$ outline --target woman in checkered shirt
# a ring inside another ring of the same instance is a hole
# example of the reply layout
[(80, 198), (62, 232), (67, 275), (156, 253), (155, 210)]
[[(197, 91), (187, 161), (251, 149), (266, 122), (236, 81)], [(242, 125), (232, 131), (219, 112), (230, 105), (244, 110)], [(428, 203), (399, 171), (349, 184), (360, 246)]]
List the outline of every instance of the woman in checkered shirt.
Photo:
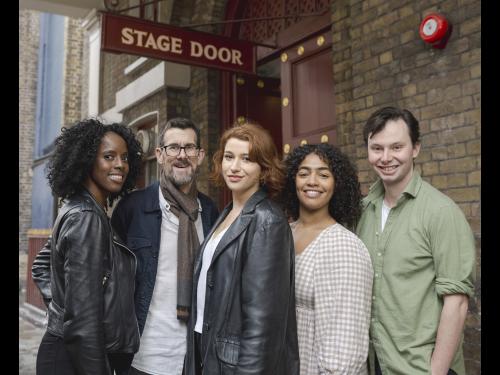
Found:
[(359, 238), (349, 230), (355, 226), (361, 212), (361, 194), (355, 166), (336, 147), (326, 144), (300, 146), (294, 149), (287, 160), (287, 185), (285, 189), (286, 210), (292, 220), (290, 224), (293, 233), (296, 256), (296, 277), (295, 281), (297, 321), (301, 375), (334, 374), (367, 374), (368, 341), (373, 270), (368, 250)]

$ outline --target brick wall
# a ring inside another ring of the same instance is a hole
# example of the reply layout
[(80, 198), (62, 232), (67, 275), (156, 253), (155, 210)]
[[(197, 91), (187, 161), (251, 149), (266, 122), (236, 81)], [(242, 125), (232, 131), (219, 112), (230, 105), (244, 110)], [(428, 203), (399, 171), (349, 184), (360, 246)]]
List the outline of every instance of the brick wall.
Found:
[[(200, 168), (199, 183), (199, 189), (218, 200), (219, 191), (208, 182), (208, 174), (211, 163), (211, 156), (217, 146), (220, 131), (219, 112), (219, 97), (218, 93), (219, 81), (219, 71), (191, 67), (191, 86), (187, 89), (166, 88), (128, 108), (123, 113), (123, 121), (127, 123), (151, 111), (159, 111), (159, 120), (160, 124), (167, 119), (178, 116), (190, 117), (200, 127), (202, 145), (207, 151), (208, 156)], [(150, 59), (135, 71), (127, 76), (123, 75), (123, 70), (139, 57), (124, 54), (118, 55), (107, 53), (101, 53), (101, 82), (100, 111), (104, 112), (115, 105), (115, 93), (156, 65), (158, 60)], [(172, 11), (171, 24), (178, 25), (207, 22), (221, 18), (225, 2), (221, 0), (212, 1), (195, 1), (175, 2)], [(206, 27), (203, 31), (209, 31)]]
[(32, 188), (31, 186), (32, 176), (31, 163), (32, 165), (36, 106), (36, 94), (37, 74), (39, 31), (39, 13), (34, 11), (20, 10), (19, 15), (19, 134), (19, 251), (27, 252), (28, 248), (27, 231), (31, 226), (31, 196)]
[(82, 59), (81, 82), (82, 82), (81, 91), (80, 112), (82, 117), (86, 117), (88, 113), (88, 94), (89, 86), (88, 88), (89, 66), (89, 47), (88, 32), (84, 28), (82, 38), (83, 38), (82, 43)]
[(83, 44), (84, 34), (80, 19), (66, 18), (65, 23), (65, 30), (66, 35), (65, 42), (65, 55), (64, 88), (63, 124), (66, 125), (74, 123), (81, 119), (82, 96), (83, 68)]
[[(28, 249), (27, 230), (31, 228), (31, 203), (33, 150), (35, 139), (35, 120), (36, 112), (39, 39), (39, 25), (40, 12), (20, 9), (19, 17), (19, 149), (19, 249), (25, 253)], [(72, 123), (80, 119), (81, 110), (82, 32), (79, 20), (66, 18), (65, 23), (65, 60), (63, 106), (61, 116), (63, 124)]]
[[(198, 68), (192, 67), (192, 74), (190, 92), (190, 103), (193, 120), (200, 125), (202, 139), (207, 140), (206, 147), (206, 157), (201, 169), (200, 178), (200, 188), (218, 203), (220, 190), (208, 181), (208, 174), (212, 166), (212, 157), (218, 146), (218, 142), (221, 134), (220, 111), (220, 72), (214, 69)], [(223, 19), (225, 2), (220, 0), (195, 0), (194, 11), (192, 16), (191, 23), (195, 24), (213, 22)], [(217, 26), (206, 26), (208, 27), (198, 28), (200, 31), (216, 33)]]
[[(336, 0), (331, 2), (332, 12), (333, 61), (339, 146), (356, 161), (364, 193), (376, 178), (366, 160), (366, 149), (362, 137), (363, 124), (371, 113), (382, 106), (393, 104), (408, 108), (420, 119), (423, 147), (417, 161), (417, 168), (424, 178), (457, 202), (469, 220), (477, 241), (478, 277), (475, 297), (471, 300), (465, 333), (465, 358), (469, 375), (480, 374), (480, 319), (481, 315), (480, 264), (480, 99), (480, 0)], [(200, 189), (217, 200), (219, 192), (206, 178), (220, 134), (220, 94), (218, 70), (191, 67), (191, 87), (187, 90), (164, 89), (124, 112), (124, 121), (129, 121), (152, 110), (160, 110), (160, 121), (178, 115), (191, 117), (201, 128), (203, 144), (209, 156), (201, 168)], [(224, 0), (191, 0), (174, 2), (171, 24), (175, 25), (216, 21), (223, 18)], [(419, 38), (418, 31), (421, 20), (431, 11), (442, 11), (455, 27), (445, 50), (432, 49)], [(123, 76), (123, 68), (132, 62), (125, 54), (106, 59), (106, 64), (113, 62), (119, 69), (106, 68), (102, 80), (107, 98), (103, 98), (103, 111), (114, 105), (114, 91), (137, 77)], [(197, 30), (214, 32), (218, 27), (204, 27)]]
[[(463, 210), (473, 230), (477, 245), (477, 273), (476, 296), (470, 301), (469, 312), (466, 323), (464, 351), (468, 375), (480, 374), (481, 292), (480, 288), (481, 236), (480, 213), (480, 134), (481, 75), (480, 60), (480, 0), (415, 1), (383, 0), (355, 1), (341, 0), (332, 3), (333, 65), (337, 104), (339, 144), (357, 163), (362, 189), (366, 193), (375, 176), (366, 160), (367, 154), (362, 135), (362, 128), (369, 115), (382, 106), (397, 105), (411, 110), (421, 122), (422, 148), (416, 164), (424, 179), (452, 198)], [(433, 49), (421, 40), (418, 33), (420, 23), (424, 16), (433, 11), (443, 12), (453, 25), (453, 31), (445, 50)]]

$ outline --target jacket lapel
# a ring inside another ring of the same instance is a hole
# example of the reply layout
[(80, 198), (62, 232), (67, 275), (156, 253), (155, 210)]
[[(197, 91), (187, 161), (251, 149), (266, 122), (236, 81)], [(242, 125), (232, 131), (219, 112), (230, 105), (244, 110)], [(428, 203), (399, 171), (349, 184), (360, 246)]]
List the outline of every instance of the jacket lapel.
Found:
[[(218, 244), (213, 256), (210, 266), (214, 263), (217, 258), (228, 246), (231, 243), (247, 228), (254, 216), (253, 214), (257, 204), (267, 197), (266, 192), (260, 189), (249, 198), (240, 214), (237, 218), (231, 225)], [(224, 217), (228, 214), (229, 210), (224, 210)], [(214, 228), (218, 227), (214, 224)], [(232, 207), (232, 203), (229, 207), (228, 208)], [(220, 223), (219, 219), (217, 223)]]
[(193, 276), (197, 279), (201, 266), (203, 254), (206, 244), (211, 237), (213, 233), (228, 214), (232, 207), (232, 202), (225, 207), (219, 216), (207, 235), (206, 235), (204, 240), (202, 244), (196, 260), (195, 261), (194, 272)]
[(225, 233), (217, 246), (211, 261), (211, 266), (215, 261), (216, 259), (228, 246), (234, 240), (246, 229), (250, 222), (253, 216), (248, 214), (244, 215), (242, 212), (228, 229), (226, 233)]

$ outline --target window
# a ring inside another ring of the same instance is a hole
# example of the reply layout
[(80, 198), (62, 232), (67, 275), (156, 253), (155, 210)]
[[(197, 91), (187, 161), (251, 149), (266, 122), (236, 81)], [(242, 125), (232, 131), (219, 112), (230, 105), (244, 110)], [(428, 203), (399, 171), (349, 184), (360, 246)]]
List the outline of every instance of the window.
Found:
[(158, 129), (158, 112), (156, 111), (144, 115), (131, 122), (130, 125), (134, 130), (138, 139), (141, 144), (143, 153), (143, 161), (141, 169), (141, 173), (136, 183), (137, 188), (143, 188), (149, 185), (153, 182), (159, 180), (159, 174), (155, 151), (157, 143)]

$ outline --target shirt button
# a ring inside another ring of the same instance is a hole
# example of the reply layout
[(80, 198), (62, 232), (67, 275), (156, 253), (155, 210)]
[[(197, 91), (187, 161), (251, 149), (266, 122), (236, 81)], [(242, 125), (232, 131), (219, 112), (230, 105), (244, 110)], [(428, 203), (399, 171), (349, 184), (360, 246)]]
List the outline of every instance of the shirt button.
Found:
[(379, 276), (379, 274), (377, 273), (375, 273), (375, 277), (378, 278)]
[(376, 298), (376, 296), (372, 296), (372, 300), (375, 300)]
[(377, 256), (382, 256), (382, 254), (383, 253), (379, 252), (378, 251)]

